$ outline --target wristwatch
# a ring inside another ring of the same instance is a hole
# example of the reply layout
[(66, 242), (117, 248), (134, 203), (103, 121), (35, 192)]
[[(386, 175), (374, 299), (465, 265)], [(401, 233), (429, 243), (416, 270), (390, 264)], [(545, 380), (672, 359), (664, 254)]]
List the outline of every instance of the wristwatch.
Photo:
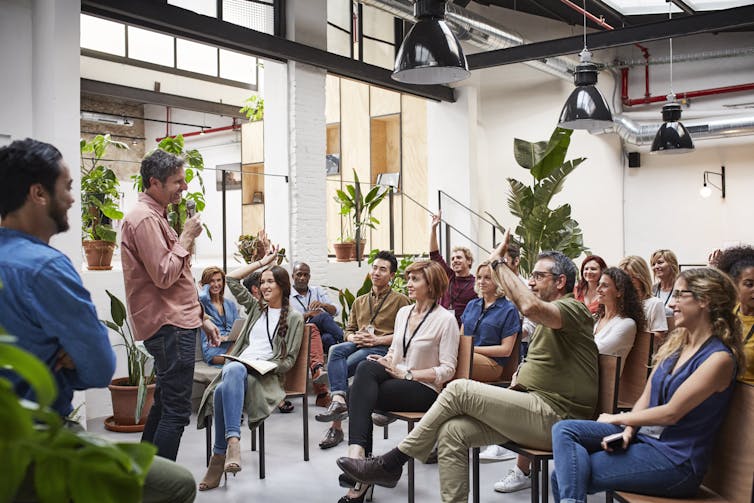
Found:
[(404, 379), (408, 381), (413, 381), (413, 375), (409, 369), (404, 376)]
[(507, 260), (504, 256), (503, 258), (493, 260), (490, 264), (490, 268), (491, 266), (492, 270), (496, 270), (499, 265), (502, 264), (507, 264)]

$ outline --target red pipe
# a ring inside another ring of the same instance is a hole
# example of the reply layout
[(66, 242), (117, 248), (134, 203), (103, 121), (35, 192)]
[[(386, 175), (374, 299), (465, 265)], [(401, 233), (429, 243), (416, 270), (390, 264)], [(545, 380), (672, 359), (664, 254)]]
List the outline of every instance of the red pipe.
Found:
[[(685, 99), (724, 94), (736, 92), (749, 91), (754, 90), (754, 83), (743, 84), (693, 91), (676, 93), (677, 99)], [(627, 93), (627, 82), (628, 68), (622, 68), (623, 85), (622, 100), (624, 106), (631, 106), (663, 102), (668, 100), (666, 96), (647, 96), (643, 98), (635, 99), (629, 99)]]
[[(239, 124), (235, 124), (235, 118), (233, 125), (214, 128), (209, 128), (203, 129), (199, 131), (194, 131), (182, 134), (183, 138), (201, 135), (202, 133), (207, 134), (221, 132), (231, 130), (240, 130), (241, 126)], [(165, 138), (165, 137), (155, 139), (158, 142)], [(176, 135), (169, 136), (173, 138), (178, 135)]]
[(561, 0), (562, 3), (585, 16), (592, 21), (598, 25), (609, 30), (613, 30), (614, 28), (603, 20), (603, 19), (596, 16), (585, 10), (581, 7), (575, 4), (569, 0)]

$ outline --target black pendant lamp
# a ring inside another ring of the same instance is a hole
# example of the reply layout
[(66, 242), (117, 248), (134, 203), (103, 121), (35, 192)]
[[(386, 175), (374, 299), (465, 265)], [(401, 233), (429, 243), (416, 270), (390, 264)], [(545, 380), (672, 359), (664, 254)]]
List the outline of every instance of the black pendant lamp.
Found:
[(604, 97), (595, 86), (598, 79), (598, 66), (591, 62), (592, 53), (587, 49), (586, 32), (586, 0), (584, 0), (582, 9), (583, 15), (583, 28), (584, 48), (580, 54), (580, 63), (576, 68), (574, 75), (574, 83), (576, 87), (572, 92), (563, 107), (559, 118), (558, 127), (572, 129), (580, 129), (593, 131), (607, 129), (613, 125), (612, 115)]
[(394, 80), (411, 84), (446, 84), (461, 81), (471, 76), (466, 59), (460, 44), (445, 22), (445, 0), (417, 0), (414, 6), (414, 14), (418, 21), (412, 28), (404, 39), (397, 55), (392, 76)]
[[(663, 124), (659, 129), (653, 141), (650, 154), (682, 154), (692, 152), (695, 148), (691, 137), (685, 126), (680, 122), (681, 114), (681, 106), (676, 100), (676, 96), (673, 91), (673, 75), (672, 71), (673, 57), (673, 51), (672, 38), (669, 38), (670, 60), (670, 93), (667, 97), (668, 101), (662, 108)], [(672, 3), (671, 1), (669, 12), (669, 19), (672, 19)]]

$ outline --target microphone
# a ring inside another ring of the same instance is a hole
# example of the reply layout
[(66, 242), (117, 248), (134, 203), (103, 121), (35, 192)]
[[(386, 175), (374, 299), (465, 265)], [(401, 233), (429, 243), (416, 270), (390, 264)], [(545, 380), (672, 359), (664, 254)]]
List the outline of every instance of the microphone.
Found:
[(186, 203), (186, 208), (187, 218), (192, 218), (196, 213), (196, 202), (193, 200), (187, 200)]

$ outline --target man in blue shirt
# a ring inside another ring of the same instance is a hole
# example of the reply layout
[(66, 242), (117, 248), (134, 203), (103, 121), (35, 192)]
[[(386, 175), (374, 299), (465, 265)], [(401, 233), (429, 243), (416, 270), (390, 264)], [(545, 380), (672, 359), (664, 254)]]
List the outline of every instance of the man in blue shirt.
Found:
[[(58, 396), (52, 407), (64, 418), (72, 411), (71, 402), (74, 390), (108, 386), (115, 369), (115, 355), (110, 345), (106, 327), (100, 322), (90, 296), (69, 258), (49, 245), (50, 237), (69, 229), (67, 212), (73, 204), (72, 181), (69, 170), (60, 153), (54, 146), (31, 139), (16, 141), (0, 150), (0, 277), (3, 287), (0, 291), (0, 324), (9, 334), (18, 336), (16, 344), (45, 362), (53, 374), (58, 387)], [(194, 479), (186, 469), (156, 456), (145, 481), (144, 496), (145, 501), (184, 502), (193, 501), (195, 493)], [(9, 376), (18, 395), (29, 400), (35, 399), (29, 386), (17, 376)]]
[(334, 321), (333, 316), (337, 316), (339, 309), (331, 301), (325, 289), (319, 286), (310, 286), (311, 271), (309, 265), (303, 262), (295, 262), (292, 269), (293, 287), (290, 297), (290, 306), (303, 314), (306, 322), (315, 324), (320, 332), (325, 353), (329, 351), (330, 346), (343, 342), (343, 329)]

